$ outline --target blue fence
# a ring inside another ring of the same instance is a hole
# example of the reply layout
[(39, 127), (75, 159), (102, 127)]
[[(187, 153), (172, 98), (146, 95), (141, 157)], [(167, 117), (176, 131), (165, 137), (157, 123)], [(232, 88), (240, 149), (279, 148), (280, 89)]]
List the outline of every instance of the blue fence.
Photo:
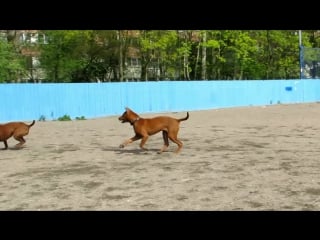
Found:
[(126, 105), (139, 113), (203, 110), (230, 107), (267, 105), (283, 103), (296, 103), (320, 101), (320, 80), (251, 80), (247, 81), (173, 81), (106, 83), (76, 83), (36, 84), (0, 84), (1, 101), (0, 112), (0, 122), (38, 120), (43, 117), (47, 120), (54, 120), (68, 114), (72, 119), (83, 116), (88, 119), (122, 114)]

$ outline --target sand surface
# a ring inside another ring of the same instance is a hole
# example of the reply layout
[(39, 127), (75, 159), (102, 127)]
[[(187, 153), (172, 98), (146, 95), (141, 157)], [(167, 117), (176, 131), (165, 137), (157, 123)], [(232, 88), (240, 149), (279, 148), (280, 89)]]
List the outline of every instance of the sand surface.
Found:
[[(119, 148), (120, 143), (134, 135), (132, 127), (129, 123), (123, 124), (116, 120), (118, 116), (86, 120), (37, 122), (31, 129), (24, 147), (19, 150), (13, 148), (17, 142), (12, 138), (8, 141), (9, 149), (0, 152), (1, 171), (0, 176), (0, 210), (228, 210), (320, 210), (320, 103), (277, 105), (263, 107), (247, 107), (198, 111), (191, 111), (189, 120), (181, 122), (179, 136), (184, 145), (180, 154), (175, 154), (176, 145), (171, 142), (167, 153), (157, 154), (163, 143), (161, 133), (151, 136), (146, 144), (150, 151), (140, 151), (139, 141), (135, 142), (123, 149)], [(141, 117), (151, 117), (159, 115), (166, 115), (180, 118), (186, 116), (185, 112), (177, 113), (141, 114)]]

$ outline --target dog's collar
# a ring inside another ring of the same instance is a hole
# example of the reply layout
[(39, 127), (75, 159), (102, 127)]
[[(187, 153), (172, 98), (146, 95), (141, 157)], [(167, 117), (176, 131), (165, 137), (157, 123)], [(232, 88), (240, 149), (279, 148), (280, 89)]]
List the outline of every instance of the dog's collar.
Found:
[(138, 117), (137, 118), (133, 120), (130, 122), (131, 124), (132, 125), (141, 118)]

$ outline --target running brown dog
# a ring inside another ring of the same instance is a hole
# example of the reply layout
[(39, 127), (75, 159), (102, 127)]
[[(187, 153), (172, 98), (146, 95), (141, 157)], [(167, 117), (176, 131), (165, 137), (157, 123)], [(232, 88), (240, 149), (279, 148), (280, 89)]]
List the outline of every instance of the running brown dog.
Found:
[(23, 137), (27, 135), (28, 135), (30, 127), (31, 127), (35, 124), (35, 120), (34, 119), (30, 125), (29, 123), (29, 125), (23, 122), (11, 122), (4, 124), (0, 124), (0, 141), (4, 142), (5, 147), (3, 150), (7, 149), (8, 147), (7, 140), (11, 137), (13, 136), (13, 138), (20, 142), (14, 146), (16, 147), (20, 147), (26, 142), (24, 138)]
[(168, 148), (169, 144), (168, 138), (179, 146), (175, 152), (177, 153), (182, 149), (183, 144), (177, 137), (179, 129), (179, 123), (188, 119), (190, 114), (187, 111), (187, 115), (185, 118), (177, 119), (171, 117), (165, 116), (160, 116), (152, 118), (143, 118), (139, 116), (139, 115), (128, 108), (124, 108), (127, 110), (117, 119), (123, 123), (128, 122), (134, 127), (135, 136), (123, 142), (120, 146), (120, 148), (123, 148), (130, 143), (137, 140), (142, 139), (140, 144), (140, 148), (144, 150), (148, 150), (144, 146), (149, 136), (153, 135), (161, 131), (163, 136), (164, 145), (158, 153), (160, 153), (164, 151)]

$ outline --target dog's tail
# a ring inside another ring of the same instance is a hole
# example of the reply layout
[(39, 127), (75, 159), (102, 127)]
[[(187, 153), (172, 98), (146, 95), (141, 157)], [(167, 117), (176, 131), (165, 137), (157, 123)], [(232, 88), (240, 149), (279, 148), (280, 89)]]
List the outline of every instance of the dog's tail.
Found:
[(29, 128), (33, 126), (35, 124), (35, 120), (33, 120), (31, 124), (28, 125)]
[(187, 116), (184, 118), (178, 119), (179, 122), (187, 120), (189, 117), (189, 113), (187, 111)]

